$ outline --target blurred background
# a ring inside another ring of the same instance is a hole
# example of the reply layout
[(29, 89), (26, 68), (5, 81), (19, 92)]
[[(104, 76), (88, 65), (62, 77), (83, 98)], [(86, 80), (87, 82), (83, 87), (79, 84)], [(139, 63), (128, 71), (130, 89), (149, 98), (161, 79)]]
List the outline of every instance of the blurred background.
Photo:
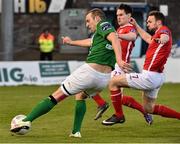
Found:
[[(115, 25), (115, 13), (116, 7), (122, 3), (128, 4), (132, 6), (134, 13), (133, 17), (135, 17), (140, 25), (145, 28), (145, 22), (147, 14), (150, 10), (159, 10), (164, 13), (167, 18), (167, 24), (172, 31), (173, 39), (173, 44), (172, 57), (179, 57), (177, 46), (178, 48), (180, 44), (180, 28), (178, 22), (180, 22), (179, 9), (180, 5), (179, 0), (111, 0), (85, 0), (87, 1), (79, 0), (0, 0), (0, 18), (1, 22), (0, 25), (1, 29), (0, 42), (0, 61), (28, 61), (39, 60), (39, 51), (38, 38), (43, 29), (48, 28), (50, 32), (54, 35), (55, 39), (55, 48), (53, 54), (54, 60), (85, 60), (88, 50), (77, 47), (66, 46), (62, 46), (61, 41), (61, 36), (69, 36), (73, 39), (82, 39), (88, 37), (88, 33), (85, 27), (84, 22), (84, 16), (87, 9), (97, 7), (102, 9), (106, 14), (109, 20)], [(139, 58), (143, 57), (146, 51), (146, 45), (139, 37), (136, 42), (136, 46), (132, 54), (132, 58)]]

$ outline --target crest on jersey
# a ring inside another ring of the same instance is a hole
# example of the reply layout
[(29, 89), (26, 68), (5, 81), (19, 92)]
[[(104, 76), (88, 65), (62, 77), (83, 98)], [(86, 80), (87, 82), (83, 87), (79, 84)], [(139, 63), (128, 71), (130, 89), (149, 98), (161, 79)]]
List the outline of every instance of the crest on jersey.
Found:
[(104, 22), (100, 24), (100, 25), (102, 29), (102, 31), (104, 31), (108, 30), (112, 28), (112, 25), (111, 24), (107, 22)]

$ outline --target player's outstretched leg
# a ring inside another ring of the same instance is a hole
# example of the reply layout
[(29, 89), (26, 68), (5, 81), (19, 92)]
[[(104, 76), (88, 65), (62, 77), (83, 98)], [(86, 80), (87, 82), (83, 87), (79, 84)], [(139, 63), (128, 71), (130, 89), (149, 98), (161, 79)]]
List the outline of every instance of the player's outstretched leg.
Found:
[[(54, 93), (47, 98), (46, 98), (36, 105), (32, 110), (27, 116), (24, 120), (23, 118), (21, 121), (18, 122), (20, 123), (19, 128), (22, 127), (23, 123), (23, 121), (25, 125), (27, 121), (31, 122), (41, 116), (47, 113), (59, 102), (63, 100), (67, 97), (61, 90), (61, 89), (58, 88)], [(10, 130), (13, 132), (13, 129)], [(16, 128), (18, 128), (17, 126)]]
[(139, 111), (143, 114), (144, 118), (147, 123), (147, 124), (151, 125), (153, 123), (153, 119), (152, 115), (145, 112), (143, 106), (132, 97), (130, 96), (124, 96), (123, 94), (122, 100), (122, 104), (128, 107), (135, 109)]
[(175, 118), (180, 120), (180, 113), (166, 106), (162, 105), (157, 105), (157, 103), (154, 107), (154, 109), (153, 114), (158, 115), (160, 115), (164, 117), (171, 118)]
[(48, 98), (46, 98), (36, 105), (32, 110), (23, 121), (25, 122), (27, 121), (31, 121), (31, 122), (42, 115), (48, 113), (57, 103), (57, 102), (51, 94)]
[(36, 105), (30, 113), (28, 114), (26, 118), (22, 120), (17, 123), (18, 127), (17, 125), (14, 129), (11, 129), (11, 132), (16, 132), (18, 130), (19, 132), (22, 127), (26, 125), (26, 123), (30, 121), (31, 122), (42, 115), (48, 113), (57, 103), (56, 99), (51, 95), (47, 98), (46, 98)]

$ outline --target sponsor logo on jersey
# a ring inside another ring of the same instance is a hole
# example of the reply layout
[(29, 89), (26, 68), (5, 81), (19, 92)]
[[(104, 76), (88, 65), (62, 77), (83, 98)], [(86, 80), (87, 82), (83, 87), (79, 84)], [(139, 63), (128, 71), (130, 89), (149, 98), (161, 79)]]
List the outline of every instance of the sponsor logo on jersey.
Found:
[(136, 32), (136, 30), (134, 28), (129, 31), (131, 32)]
[(106, 44), (105, 48), (106, 46), (106, 49), (112, 50), (112, 48), (113, 50), (112, 45), (108, 44)]

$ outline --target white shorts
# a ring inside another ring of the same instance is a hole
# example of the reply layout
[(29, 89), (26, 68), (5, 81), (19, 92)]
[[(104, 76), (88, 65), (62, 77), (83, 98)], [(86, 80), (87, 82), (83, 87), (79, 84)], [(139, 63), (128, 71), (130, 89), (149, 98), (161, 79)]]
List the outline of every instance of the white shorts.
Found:
[(70, 75), (62, 82), (61, 89), (65, 95), (73, 95), (83, 91), (90, 97), (95, 95), (101, 91), (108, 85), (110, 78), (111, 73), (102, 73), (95, 70), (87, 64), (84, 64), (81, 66)]
[(125, 73), (117, 64), (116, 62), (115, 67), (115, 68), (111, 73), (111, 78), (115, 76), (120, 75)]
[(157, 96), (159, 90), (161, 86), (164, 82), (164, 75), (163, 73), (159, 73), (150, 71), (143, 70), (143, 72), (141, 73), (134, 73), (126, 74), (126, 77), (129, 87), (141, 90), (143, 90), (147, 96), (154, 99), (158, 97)]

